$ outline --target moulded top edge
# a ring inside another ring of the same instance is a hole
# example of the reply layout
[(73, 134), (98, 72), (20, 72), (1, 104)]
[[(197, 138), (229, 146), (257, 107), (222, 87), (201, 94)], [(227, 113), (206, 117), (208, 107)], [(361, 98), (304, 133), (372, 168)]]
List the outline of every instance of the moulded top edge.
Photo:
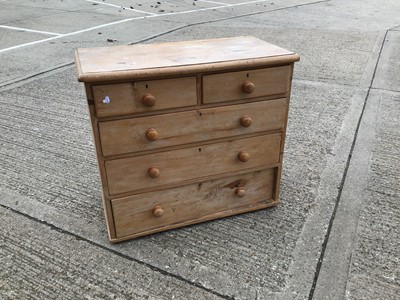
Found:
[(202, 71), (221, 68), (234, 64), (241, 66), (251, 66), (260, 64), (279, 63), (291, 63), (299, 60), (299, 56), (293, 52), (284, 49), (253, 37), (244, 36), (240, 37), (206, 40), (200, 40), (154, 44), (144, 44), (129, 46), (120, 46), (76, 49), (75, 60), (77, 65), (79, 81), (90, 82), (131, 78), (135, 76), (150, 76), (158, 74), (173, 75), (184, 74), (188, 72)]

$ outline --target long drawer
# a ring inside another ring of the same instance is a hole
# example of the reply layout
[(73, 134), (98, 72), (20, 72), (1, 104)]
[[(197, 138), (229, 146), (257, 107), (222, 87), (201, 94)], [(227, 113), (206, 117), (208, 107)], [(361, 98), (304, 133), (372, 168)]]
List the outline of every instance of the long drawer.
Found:
[(146, 188), (157, 187), (178, 183), (210, 176), (223, 175), (244, 170), (250, 168), (265, 166), (272, 164), (278, 163), (280, 153), (281, 137), (281, 133), (260, 136), (194, 147), (190, 147), (177, 150), (106, 161), (105, 166), (109, 190), (110, 195), (138, 190)]
[(235, 209), (243, 208), (245, 212), (247, 207), (257, 205), (274, 205), (273, 193), (275, 176), (274, 175), (275, 169), (264, 170), (226, 178), (187, 185), (175, 188), (136, 195), (112, 200), (112, 207), (115, 223), (116, 234), (117, 238), (157, 229), (163, 230), (178, 226), (182, 222), (189, 221), (193, 223), (207, 219), (238, 213)]
[(97, 117), (104, 117), (131, 114), (141, 112), (147, 112), (180, 107), (193, 106), (197, 104), (196, 77), (188, 77), (158, 80), (141, 81), (128, 83), (105, 84), (92, 86), (93, 98)]
[(160, 148), (194, 142), (198, 142), (226, 137), (231, 137), (246, 134), (280, 129), (284, 128), (287, 106), (287, 98), (252, 103), (215, 108), (201, 109), (192, 111), (120, 120), (103, 122), (99, 122), (99, 130), (103, 155), (107, 156)]
[(224, 73), (203, 76), (203, 103), (213, 103), (225, 101), (249, 99), (257, 97), (269, 96), (288, 93), (290, 88), (291, 66), (282, 66), (263, 69)]

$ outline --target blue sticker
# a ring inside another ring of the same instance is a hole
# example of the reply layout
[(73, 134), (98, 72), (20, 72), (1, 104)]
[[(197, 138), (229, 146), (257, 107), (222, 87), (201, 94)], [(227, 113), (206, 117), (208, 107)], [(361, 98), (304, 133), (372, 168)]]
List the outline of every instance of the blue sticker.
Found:
[(111, 99), (110, 100), (109, 96), (107, 96), (101, 101), (105, 104), (106, 104), (110, 103)]

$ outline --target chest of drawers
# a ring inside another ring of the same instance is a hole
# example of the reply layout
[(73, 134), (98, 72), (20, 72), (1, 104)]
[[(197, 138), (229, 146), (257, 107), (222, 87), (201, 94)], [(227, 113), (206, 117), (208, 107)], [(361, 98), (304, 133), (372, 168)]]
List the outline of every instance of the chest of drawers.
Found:
[(232, 38), (183, 42), (84, 49), (77, 49), (75, 56), (79, 81), (84, 82), (93, 131), (102, 185), (103, 201), (110, 241), (116, 242), (187, 225), (273, 206), (278, 203), (279, 189), (293, 66), (300, 59), (296, 54), (252, 37), (236, 37)]

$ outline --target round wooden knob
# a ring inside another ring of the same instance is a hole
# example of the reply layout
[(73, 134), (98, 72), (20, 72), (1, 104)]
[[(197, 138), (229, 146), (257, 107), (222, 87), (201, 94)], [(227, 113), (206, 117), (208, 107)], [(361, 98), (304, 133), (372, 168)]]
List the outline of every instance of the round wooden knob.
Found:
[(158, 137), (158, 133), (156, 129), (154, 128), (149, 128), (146, 132), (146, 136), (148, 140), (153, 141), (155, 141)]
[(252, 120), (249, 116), (245, 115), (242, 118), (241, 116), (240, 122), (241, 126), (246, 127), (247, 127), (251, 126), (252, 122)]
[(164, 211), (162, 207), (160, 206), (155, 206), (152, 211), (154, 216), (158, 218), (160, 218), (164, 213)]
[(160, 171), (157, 167), (153, 166), (149, 168), (148, 171), (148, 175), (153, 178), (155, 178), (159, 177), (160, 173)]
[(237, 188), (235, 191), (235, 192), (238, 197), (244, 197), (246, 193), (245, 189), (241, 188)]
[(238, 159), (243, 162), (245, 162), (249, 160), (250, 156), (248, 152), (244, 151), (240, 151), (238, 155)]
[(149, 94), (145, 94), (142, 99), (142, 103), (146, 106), (149, 107), (153, 107), (156, 103), (156, 99), (153, 95)]
[(249, 81), (245, 81), (242, 85), (242, 91), (245, 93), (250, 94), (254, 92), (255, 88), (255, 86), (253, 82)]

